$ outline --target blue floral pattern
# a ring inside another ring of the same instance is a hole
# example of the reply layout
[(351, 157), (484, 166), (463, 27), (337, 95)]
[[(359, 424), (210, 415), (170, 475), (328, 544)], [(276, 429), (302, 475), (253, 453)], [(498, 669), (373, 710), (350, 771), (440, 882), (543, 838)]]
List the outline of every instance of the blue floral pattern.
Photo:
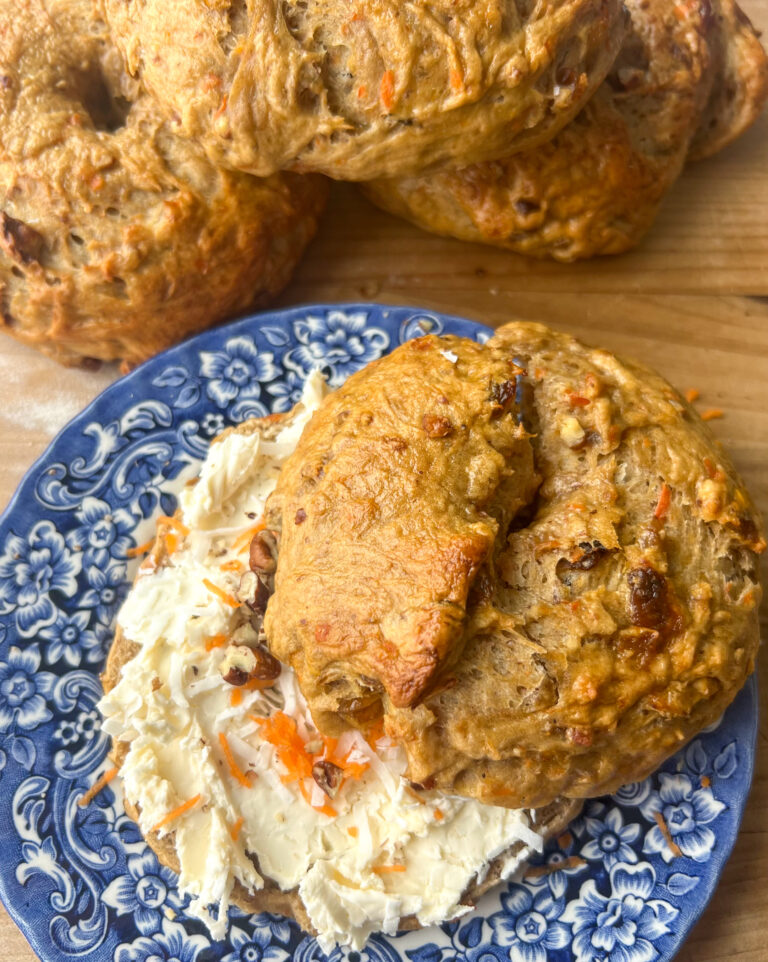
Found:
[(610, 889), (605, 895), (598, 891), (596, 880), (585, 881), (578, 898), (569, 902), (562, 916), (564, 921), (572, 924), (574, 956), (579, 962), (652, 962), (661, 955), (655, 943), (671, 933), (670, 923), (679, 915), (679, 910), (666, 900), (652, 897), (656, 881), (655, 869), (649, 864), (628, 865), (617, 863), (610, 870)]
[(41, 658), (38, 645), (31, 645), (24, 650), (14, 647), (10, 648), (8, 661), (0, 664), (0, 731), (6, 732), (13, 728), (30, 731), (50, 720), (53, 716), (46, 700), (52, 693), (56, 678), (51, 672), (39, 670)]
[(562, 900), (555, 900), (547, 890), (534, 894), (525, 887), (515, 885), (501, 897), (501, 903), (504, 911), (490, 917), (489, 922), (492, 932), (492, 943), (506, 948), (511, 962), (546, 962), (550, 950), (565, 948), (570, 943), (571, 935), (569, 928), (560, 921), (565, 906)]
[(187, 915), (172, 872), (161, 867), (124, 811), (116, 783), (105, 785), (87, 806), (78, 803), (107, 766), (108, 740), (95, 707), (101, 691), (98, 679), (112, 636), (111, 624), (137, 569), (131, 549), (152, 537), (154, 514), (174, 511), (176, 491), (192, 476), (216, 432), (249, 416), (287, 410), (298, 400), (306, 374), (319, 367), (333, 386), (398, 343), (430, 333), (455, 333), (482, 341), (488, 330), (459, 319), (406, 308), (357, 305), (300, 309), (248, 319), (202, 335), (154, 359), (111, 388), (66, 429), (28, 475), (0, 524), (0, 842), (5, 858), (0, 870), (0, 894), (44, 962), (357, 962), (654, 962), (671, 956), (712, 891), (720, 868), (733, 843), (751, 774), (756, 713), (754, 683), (748, 686), (718, 725), (712, 726), (653, 777), (589, 804), (571, 828), (534, 857), (521, 878), (488, 894), (473, 913), (421, 932), (372, 937), (362, 952), (338, 948), (327, 957), (293, 922), (267, 915), (249, 917), (233, 908), (226, 942), (213, 943), (199, 921)]

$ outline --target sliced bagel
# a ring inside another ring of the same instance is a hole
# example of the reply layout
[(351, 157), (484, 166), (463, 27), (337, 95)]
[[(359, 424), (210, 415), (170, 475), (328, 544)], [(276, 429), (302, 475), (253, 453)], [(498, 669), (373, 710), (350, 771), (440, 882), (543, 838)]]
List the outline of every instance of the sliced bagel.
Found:
[[(162, 658), (148, 674), (127, 679), (143, 650), (119, 625), (102, 679), (105, 691), (106, 728), (114, 735), (112, 758), (127, 774), (124, 784), (125, 809), (140, 823), (148, 843), (163, 863), (181, 875), (181, 883), (189, 888), (189, 844), (198, 844), (205, 851), (207, 830), (188, 830), (184, 822), (195, 814), (177, 816), (178, 823), (153, 825), (154, 816), (146, 816), (141, 799), (150, 806), (165, 791), (155, 772), (130, 756), (137, 745), (130, 732), (115, 726), (115, 704), (111, 702), (122, 683), (132, 690), (124, 693), (129, 701), (136, 697), (136, 678), (143, 677), (146, 691), (139, 696), (146, 706), (164, 699), (173, 702), (180, 690), (175, 686), (166, 662)], [(246, 911), (279, 913), (294, 918), (306, 931), (317, 934), (318, 928), (313, 922), (298, 886), (282, 886), (269, 875), (269, 865), (243, 842), (243, 857), (249, 861), (251, 884), (247, 884), (247, 869), (235, 877), (229, 900)], [(178, 562), (180, 538), (186, 538), (184, 521), (193, 513), (188, 499), (174, 518), (160, 523), (157, 538), (138, 575), (135, 591), (158, 579)], [(457, 912), (467, 911), (480, 896), (509, 873), (531, 847), (530, 829), (525, 841), (515, 841), (491, 856), (457, 896)], [(285, 429), (295, 422), (298, 408), (291, 413), (248, 422), (222, 433), (214, 449), (214, 458), (234, 436), (278, 445)], [(559, 798), (546, 808), (531, 814), (531, 825), (540, 840), (560, 832), (578, 812), (581, 804)], [(453, 804), (432, 793), (407, 795), (407, 803), (420, 811)], [(207, 686), (212, 674), (204, 669), (206, 654), (199, 645), (193, 658), (195, 679), (198, 665)], [(403, 915), (399, 921), (400, 928), (411, 929), (422, 925), (416, 915)], [(186, 752), (185, 766), (194, 767), (198, 762)], [(220, 689), (236, 690), (223, 678), (219, 678)], [(213, 792), (205, 805), (216, 806), (220, 801)], [(167, 743), (175, 745), (173, 726), (168, 728)], [(286, 818), (295, 812), (295, 801), (285, 807)], [(206, 476), (204, 467), (199, 486), (208, 484), (212, 474)], [(204, 753), (207, 747), (194, 741), (194, 750)], [(221, 915), (213, 927), (221, 933)], [(249, 833), (248, 824), (241, 827), (244, 837)], [(162, 603), (163, 594), (156, 595), (155, 604)], [(445, 821), (452, 817), (450, 809), (446, 808)], [(320, 933), (328, 941), (328, 932), (324, 927)], [(174, 827), (181, 822), (181, 838)], [(225, 660), (232, 645), (223, 650)], [(175, 604), (172, 597), (166, 598), (168, 605)], [(221, 493), (214, 480), (211, 488)], [(298, 805), (307, 805), (299, 796)], [(162, 755), (163, 747), (155, 748)], [(255, 539), (266, 537), (257, 533)]]

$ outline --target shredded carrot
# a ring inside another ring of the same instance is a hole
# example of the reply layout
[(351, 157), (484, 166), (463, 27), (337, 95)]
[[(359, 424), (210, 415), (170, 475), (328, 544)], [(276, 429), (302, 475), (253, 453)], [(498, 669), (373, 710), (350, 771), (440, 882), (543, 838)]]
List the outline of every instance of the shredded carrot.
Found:
[(164, 524), (176, 529), (181, 535), (186, 537), (189, 533), (189, 529), (185, 524), (175, 517), (162, 515), (157, 518), (157, 524)]
[(375, 750), (375, 745), (378, 740), (382, 738), (385, 734), (383, 718), (379, 718), (373, 726), (369, 728), (365, 734), (365, 739), (370, 747)]
[(161, 828), (173, 821), (196, 806), (201, 799), (201, 795), (197, 794), (180, 805), (171, 811), (160, 820), (156, 825), (152, 827), (151, 831), (156, 832)]
[(231, 707), (237, 707), (241, 704), (243, 696), (242, 695), (242, 691), (240, 687), (234, 686), (231, 692), (230, 701)]
[(654, 513), (654, 518), (661, 520), (666, 517), (671, 501), (671, 490), (665, 481), (662, 485), (658, 498), (657, 504)]
[(698, 389), (694, 388), (689, 388), (691, 389), (686, 390), (684, 396), (687, 401), (692, 404), (700, 398), (700, 393)]
[(671, 834), (662, 814), (662, 813), (658, 811), (654, 813), (654, 817), (661, 832), (671, 852), (674, 857), (680, 857), (683, 853), (677, 844), (672, 838)]
[(707, 472), (709, 478), (714, 479), (717, 473), (716, 467), (712, 461), (708, 458), (704, 458), (703, 463)]
[(167, 553), (170, 555), (174, 554), (178, 547), (179, 543), (178, 537), (171, 532), (167, 532), (164, 539)]
[(356, 826), (350, 826), (346, 829), (349, 835), (354, 838), (358, 838), (359, 831)]
[(113, 767), (104, 773), (94, 784), (78, 801), (79, 807), (85, 807), (115, 778), (119, 771), (118, 767)]
[(724, 417), (724, 413), (721, 409), (717, 408), (712, 408), (706, 410), (701, 413), (702, 420), (706, 421), (723, 418)]
[(571, 407), (584, 407), (590, 404), (590, 399), (584, 397), (576, 394), (572, 393), (568, 395), (569, 403)]
[(244, 817), (240, 816), (236, 821), (230, 830), (230, 834), (234, 842), (236, 842), (239, 836), (241, 830), (244, 823)]
[(535, 543), (533, 547), (534, 554), (538, 556), (540, 554), (551, 550), (555, 550), (561, 547), (560, 541), (552, 540)]
[(296, 721), (291, 717), (279, 711), (267, 718), (262, 718), (255, 716), (250, 717), (260, 725), (262, 737), (275, 747), (278, 759), (287, 770), (286, 781), (299, 781), (312, 776), (313, 757), (306, 752), (304, 743), (298, 732)]
[(240, 604), (233, 596), (214, 584), (208, 578), (203, 578), (202, 581), (209, 591), (220, 598), (224, 603), (234, 608), (240, 607)]
[(388, 874), (405, 872), (407, 868), (403, 865), (382, 865), (380, 866), (374, 866), (372, 870), (377, 874), (381, 875)]
[(233, 571), (238, 573), (242, 573), (246, 567), (241, 560), (233, 559), (220, 565), (220, 569), (223, 571)]
[(241, 688), (241, 690), (253, 691), (256, 690), (263, 690), (274, 686), (277, 680), (278, 679), (263, 679), (253, 678), (246, 682)]
[[(303, 781), (312, 777), (313, 766), (317, 759), (317, 755), (307, 751), (306, 745), (299, 733), (294, 719), (283, 712), (278, 711), (268, 718), (249, 714), (249, 718), (259, 725), (262, 737), (275, 747), (277, 757), (287, 772), (281, 776), (284, 783), (297, 782), (306, 801), (311, 805), (311, 801)], [(338, 789), (343, 787), (344, 781), (348, 778), (358, 779), (369, 767), (368, 763), (348, 762), (348, 754), (342, 758), (337, 755), (337, 740), (323, 735), (323, 760), (329, 761), (341, 769), (344, 777)], [(313, 806), (325, 815), (336, 815), (335, 810), (329, 805)]]
[(363, 99), (367, 94), (367, 87), (364, 85), (362, 85), (358, 88), (357, 95), (359, 99)]
[(247, 788), (251, 788), (251, 783), (237, 764), (225, 733), (220, 731), (219, 736), (219, 741), (226, 760), (232, 775), (240, 784)]
[(709, 788), (711, 785), (711, 780), (708, 776), (704, 775), (700, 780), (702, 788)]
[(450, 82), (451, 88), (455, 91), (460, 90), (463, 86), (463, 76), (461, 71), (455, 68), (450, 71)]
[(238, 536), (233, 543), (233, 549), (237, 551), (242, 550), (244, 547), (249, 546), (254, 536), (259, 532), (266, 528), (266, 523), (263, 518), (247, 529)]
[(565, 832), (558, 837), (557, 842), (558, 846), (563, 850), (567, 849), (571, 844), (573, 840), (572, 836), (569, 832)]
[(151, 540), (143, 544), (126, 550), (126, 555), (129, 557), (136, 557), (148, 553), (154, 545), (154, 540)]
[(215, 648), (222, 647), (227, 643), (228, 637), (226, 634), (217, 634), (208, 638), (205, 643), (205, 651), (211, 651)]
[(437, 821), (442, 821), (444, 817), (443, 813), (439, 808), (435, 808), (433, 813), (434, 817)]
[(392, 70), (386, 70), (382, 76), (380, 86), (380, 98), (382, 103), (386, 110), (390, 110), (392, 106), (394, 98), (394, 74)]

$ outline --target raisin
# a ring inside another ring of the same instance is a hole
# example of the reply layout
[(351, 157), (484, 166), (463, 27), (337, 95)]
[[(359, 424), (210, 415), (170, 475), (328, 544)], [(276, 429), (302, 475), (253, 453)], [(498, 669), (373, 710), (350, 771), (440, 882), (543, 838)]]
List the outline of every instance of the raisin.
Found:
[(627, 581), (629, 588), (629, 606), (631, 623), (637, 626), (656, 630), (665, 636), (680, 629), (680, 616), (671, 603), (667, 579), (650, 565), (646, 563), (628, 572)]
[(490, 395), (489, 399), (493, 407), (491, 415), (493, 419), (497, 419), (507, 413), (515, 400), (516, 394), (516, 385), (514, 381), (510, 380), (492, 383), (490, 391)]

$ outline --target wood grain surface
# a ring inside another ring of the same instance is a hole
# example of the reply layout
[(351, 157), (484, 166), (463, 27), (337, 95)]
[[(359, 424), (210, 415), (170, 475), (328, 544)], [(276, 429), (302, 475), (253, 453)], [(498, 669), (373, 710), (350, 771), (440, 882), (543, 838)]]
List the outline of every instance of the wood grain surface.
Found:
[[(368, 300), (438, 309), (496, 325), (514, 318), (538, 319), (599, 345), (650, 363), (682, 390), (693, 386), (701, 392), (700, 408), (722, 408), (725, 417), (711, 424), (732, 455), (764, 515), (768, 515), (768, 114), (750, 132), (718, 157), (689, 167), (666, 203), (655, 229), (640, 249), (624, 256), (567, 266), (523, 259), (504, 252), (430, 236), (371, 207), (352, 186), (336, 185), (321, 232), (279, 303), (286, 306), (312, 302)], [(766, 962), (768, 953), (768, 719), (764, 711), (760, 725), (756, 776), (737, 844), (713, 899), (678, 956), (679, 962)], [(5, 338), (0, 342), (0, 507), (8, 503), (20, 479), (56, 432), (118, 374), (111, 366), (96, 372), (66, 370)], [(36, 957), (5, 912), (0, 907), (0, 960), (32, 962)], [(749, 0), (745, 5), (756, 24), (768, 30), (768, 0)], [(761, 651), (761, 705), (768, 691), (768, 648)], [(761, 621), (764, 635), (768, 626), (768, 603), (764, 602)]]

